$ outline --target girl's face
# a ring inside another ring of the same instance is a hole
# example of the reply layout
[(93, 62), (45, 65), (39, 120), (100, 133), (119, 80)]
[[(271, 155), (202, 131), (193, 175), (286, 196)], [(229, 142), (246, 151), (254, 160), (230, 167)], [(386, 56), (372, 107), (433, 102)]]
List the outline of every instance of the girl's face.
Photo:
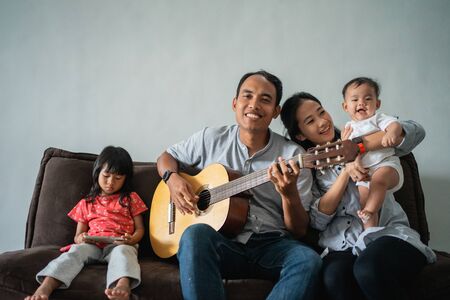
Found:
[(111, 195), (116, 193), (121, 190), (122, 186), (123, 186), (125, 181), (126, 175), (121, 175), (113, 173), (107, 172), (107, 165), (104, 165), (99, 175), (98, 182), (102, 192), (100, 193), (103, 195)]
[(297, 109), (296, 116), (298, 128), (301, 133), (297, 135), (297, 139), (302, 140), (308, 140), (318, 145), (322, 145), (328, 142), (332, 141), (335, 135), (334, 125), (331, 117), (327, 111), (318, 103), (314, 101), (310, 100), (305, 100)]

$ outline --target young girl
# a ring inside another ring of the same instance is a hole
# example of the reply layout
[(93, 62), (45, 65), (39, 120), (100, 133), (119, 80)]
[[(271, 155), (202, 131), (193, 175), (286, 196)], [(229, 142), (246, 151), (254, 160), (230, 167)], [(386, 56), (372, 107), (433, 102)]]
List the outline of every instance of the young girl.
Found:
[[(435, 262), (436, 257), (433, 251), (421, 242), (419, 234), (409, 227), (407, 216), (391, 194), (387, 194), (379, 217), (379, 226), (364, 230), (362, 222), (357, 213), (361, 208), (358, 189), (350, 178), (361, 177), (367, 172), (356, 163), (350, 163), (344, 167), (338, 166), (315, 173), (314, 179), (313, 194), (316, 199), (311, 207), (310, 214), (311, 226), (321, 231), (319, 245), (324, 249), (322, 271), (324, 290), (329, 299), (360, 299), (363, 295), (368, 299), (408, 299), (407, 287), (427, 263)], [(340, 132), (336, 131), (331, 117), (323, 107), (318, 99), (307, 93), (298, 93), (289, 98), (282, 107), (281, 118), (291, 139), (306, 148), (316, 145), (322, 145), (339, 139)], [(407, 154), (422, 140), (424, 133), (421, 126), (411, 121), (401, 123), (404, 133), (403, 141), (396, 149), (398, 156)], [(378, 142), (364, 137), (364, 145), (368, 151), (380, 146), (382, 137), (378, 134)]]
[(381, 130), (385, 132), (382, 141), (383, 148), (373, 151), (369, 151), (361, 156), (361, 163), (364, 168), (368, 168), (370, 177), (366, 181), (361, 178), (356, 178), (358, 189), (360, 194), (361, 210), (357, 212), (363, 223), (365, 229), (378, 226), (378, 213), (382, 205), (387, 191), (393, 193), (401, 188), (403, 181), (403, 173), (399, 158), (393, 154), (395, 153), (393, 146), (401, 140), (402, 127), (395, 117), (389, 116), (385, 114), (377, 112), (381, 104), (379, 97), (380, 89), (378, 83), (371, 79), (366, 77), (359, 77), (351, 80), (344, 87), (342, 92), (344, 99), (342, 104), (343, 108), (351, 117), (351, 121), (347, 122), (345, 126), (348, 130), (352, 129), (348, 137), (343, 137), (343, 139), (352, 139), (356, 137), (360, 137)]
[[(133, 166), (131, 158), (127, 151), (119, 147), (108, 146), (103, 150), (95, 161), (92, 175), (93, 179), (93, 185), (88, 195), (83, 199), (69, 212), (68, 216), (77, 222), (77, 227), (74, 242), (68, 251), (52, 261), (41, 271), (36, 275), (36, 279), (41, 285), (32, 296), (28, 296), (24, 300), (39, 300), (48, 299), (51, 293), (57, 288), (68, 288), (72, 281), (81, 270), (86, 262), (108, 262), (106, 294), (109, 299), (129, 299), (131, 290), (140, 284), (140, 269), (137, 259), (138, 242), (142, 239), (144, 232), (143, 219), (141, 213), (148, 209), (137, 194), (131, 191), (131, 183), (133, 175)], [(116, 238), (115, 242), (108, 244), (95, 242), (92, 236), (109, 237)]]

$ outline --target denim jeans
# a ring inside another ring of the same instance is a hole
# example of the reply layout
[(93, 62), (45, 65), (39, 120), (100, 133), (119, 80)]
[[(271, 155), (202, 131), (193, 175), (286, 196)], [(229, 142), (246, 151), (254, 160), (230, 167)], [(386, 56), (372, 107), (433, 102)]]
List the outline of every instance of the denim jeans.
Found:
[(178, 256), (180, 267), (180, 276), (182, 291), (184, 299), (226, 299), (222, 278), (230, 279), (245, 278), (263, 278), (272, 280), (276, 283), (267, 299), (314, 299), (315, 292), (321, 266), (321, 260), (318, 254), (309, 247), (296, 240), (281, 236), (281, 233), (276, 232), (261, 234), (254, 234), (245, 245), (230, 240), (206, 224), (194, 224), (187, 228), (181, 238)]

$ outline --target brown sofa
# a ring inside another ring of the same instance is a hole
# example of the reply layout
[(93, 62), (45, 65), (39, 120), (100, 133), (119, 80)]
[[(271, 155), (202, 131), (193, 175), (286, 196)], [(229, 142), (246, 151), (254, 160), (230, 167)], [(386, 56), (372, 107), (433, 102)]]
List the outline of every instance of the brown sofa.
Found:
[[(74, 153), (49, 147), (44, 153), (31, 202), (27, 223), (25, 241), (25, 249), (16, 251), (7, 252), (0, 255), (0, 299), (22, 299), (33, 292), (38, 286), (34, 275), (50, 261), (60, 254), (59, 248), (72, 242), (76, 224), (67, 217), (67, 213), (88, 190), (91, 185), (91, 171), (96, 154)], [(150, 245), (148, 233), (140, 243), (139, 255), (142, 275), (142, 284), (132, 292), (132, 299), (181, 299), (178, 268), (176, 259), (160, 259), (153, 252)], [(421, 235), (423, 242), (428, 243), (429, 233), (424, 208), (424, 200), (414, 156), (411, 154), (402, 158), (402, 163), (405, 175), (405, 182), (403, 188), (395, 196), (408, 214), (411, 224)], [(438, 262), (426, 267), (415, 282), (411, 282), (411, 299), (450, 299), (450, 257), (448, 253), (438, 252)], [(55, 291), (50, 299), (106, 299), (103, 293), (105, 285), (106, 265), (94, 264), (85, 267), (73, 282), (69, 289)], [(273, 285), (270, 281), (255, 279), (242, 279), (238, 280), (224, 280), (227, 293), (229, 299), (264, 299)], [(149, 207), (155, 189), (160, 179), (157, 172), (155, 163), (144, 163), (136, 162), (134, 184), (136, 192), (141, 196)], [(148, 229), (149, 211), (144, 216)]]

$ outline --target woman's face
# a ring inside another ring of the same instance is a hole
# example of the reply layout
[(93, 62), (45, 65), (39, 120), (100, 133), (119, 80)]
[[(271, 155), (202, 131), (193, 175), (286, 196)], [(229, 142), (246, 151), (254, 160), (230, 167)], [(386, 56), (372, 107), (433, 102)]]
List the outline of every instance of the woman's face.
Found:
[(334, 125), (331, 117), (327, 111), (318, 103), (314, 101), (310, 100), (305, 100), (297, 109), (296, 115), (297, 123), (298, 127), (301, 133), (296, 137), (300, 140), (309, 140), (314, 143), (318, 145), (322, 145), (328, 142), (332, 141), (335, 135)]

